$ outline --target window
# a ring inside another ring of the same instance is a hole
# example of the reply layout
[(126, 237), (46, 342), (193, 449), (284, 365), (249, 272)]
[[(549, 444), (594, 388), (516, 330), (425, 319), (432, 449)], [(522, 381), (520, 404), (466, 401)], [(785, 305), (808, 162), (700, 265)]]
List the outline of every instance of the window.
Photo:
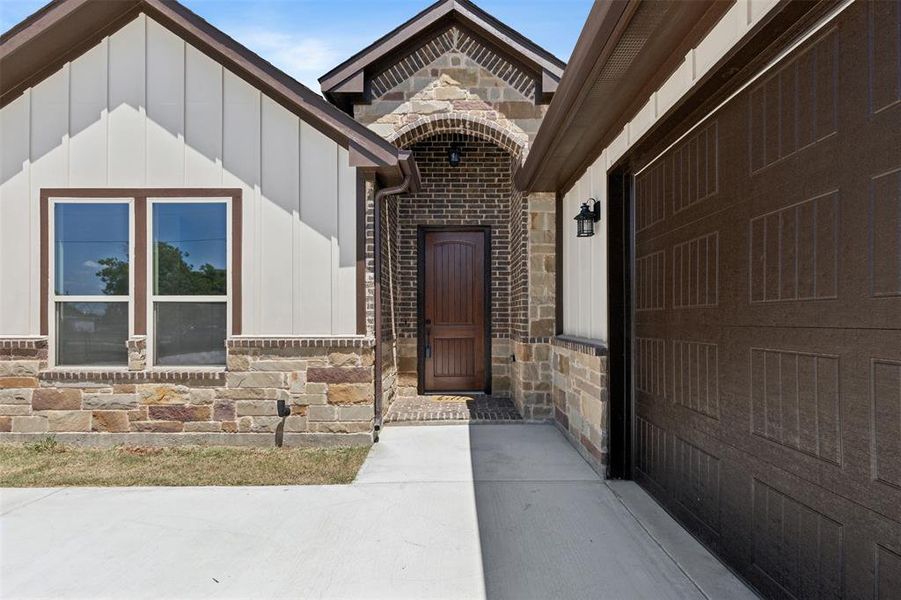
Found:
[(56, 329), (55, 362), (59, 365), (118, 366), (127, 364), (127, 341), (129, 333), (130, 247), (130, 208), (126, 201), (79, 203), (55, 202), (53, 208), (53, 303)]
[(195, 366), (224, 365), (227, 324), (228, 239), (227, 206), (224, 202), (173, 202), (157, 200), (152, 203), (152, 309), (154, 364), (164, 366)]
[(146, 340), (146, 367), (219, 367), (225, 365), (227, 336), (241, 334), (241, 190), (228, 188), (206, 189), (41, 189), (41, 292), (40, 333), (49, 337), (51, 366), (128, 368), (128, 341), (135, 337)]

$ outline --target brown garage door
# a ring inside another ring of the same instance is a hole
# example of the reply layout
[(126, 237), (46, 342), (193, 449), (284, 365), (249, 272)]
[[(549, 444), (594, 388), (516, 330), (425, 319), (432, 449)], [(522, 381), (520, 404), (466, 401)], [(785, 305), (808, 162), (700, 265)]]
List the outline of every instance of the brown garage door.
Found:
[(634, 355), (636, 478), (693, 532), (767, 596), (806, 598), (860, 597), (901, 598), (901, 13), (901, 3), (883, 1), (855, 3), (635, 176)]

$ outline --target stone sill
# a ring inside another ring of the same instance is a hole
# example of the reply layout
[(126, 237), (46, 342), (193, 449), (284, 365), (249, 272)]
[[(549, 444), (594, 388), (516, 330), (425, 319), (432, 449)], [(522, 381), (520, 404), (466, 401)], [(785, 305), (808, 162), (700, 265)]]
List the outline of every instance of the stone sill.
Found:
[(606, 344), (599, 340), (575, 336), (563, 335), (558, 335), (553, 338), (551, 342), (553, 346), (562, 348), (594, 356), (606, 356), (608, 353), (608, 348)]
[(226, 342), (227, 348), (354, 348), (366, 349), (374, 347), (375, 343), (374, 339), (370, 337), (360, 336), (330, 337), (324, 336), (300, 336), (294, 337), (263, 336), (231, 337)]
[(51, 369), (43, 371), (38, 375), (41, 381), (64, 383), (93, 383), (108, 384), (151, 383), (169, 383), (176, 384), (189, 383), (196, 386), (225, 386), (226, 371), (222, 369), (205, 369), (199, 368), (180, 370), (150, 370), (146, 371), (71, 369)]

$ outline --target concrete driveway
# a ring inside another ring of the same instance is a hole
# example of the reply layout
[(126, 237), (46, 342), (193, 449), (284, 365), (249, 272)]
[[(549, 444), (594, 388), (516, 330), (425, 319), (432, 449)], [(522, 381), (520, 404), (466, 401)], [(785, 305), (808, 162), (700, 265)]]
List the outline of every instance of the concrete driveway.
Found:
[(0, 593), (3, 597), (180, 598), (238, 597), (363, 598), (753, 598), (748, 590), (630, 482), (611, 487), (602, 482), (552, 425), (388, 427), (353, 485), (255, 488), (89, 488), (2, 490), (0, 500)]

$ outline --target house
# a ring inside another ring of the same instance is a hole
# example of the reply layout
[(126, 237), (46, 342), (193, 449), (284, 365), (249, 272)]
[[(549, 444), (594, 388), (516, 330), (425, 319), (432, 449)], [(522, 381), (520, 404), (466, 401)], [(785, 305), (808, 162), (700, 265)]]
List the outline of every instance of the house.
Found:
[(26, 440), (54, 433), (62, 440), (92, 444), (343, 444), (372, 442), (393, 405), (443, 394), (484, 394), (509, 401), (524, 420), (553, 420), (594, 468), (612, 478), (633, 478), (765, 597), (892, 597), (901, 583), (901, 44), (901, 2), (893, 1), (608, 1), (595, 3), (568, 65), (466, 0), (440, 0), (322, 76), (320, 98), (172, 0), (65, 0), (51, 3), (2, 37), (0, 57), (0, 440)]
[(0, 436), (14, 441), (54, 433), (61, 440), (94, 444), (370, 444), (394, 398), (433, 392), (474, 392), (515, 399), (527, 418), (552, 417), (547, 346), (553, 331), (553, 201), (526, 199), (512, 184), (563, 74), (564, 63), (469, 2), (438, 1), (322, 77), (323, 99), (183, 7), (168, 0), (105, 3), (86, 0), (52, 2), (4, 35), (0, 49), (0, 134), (3, 148), (0, 214)]

